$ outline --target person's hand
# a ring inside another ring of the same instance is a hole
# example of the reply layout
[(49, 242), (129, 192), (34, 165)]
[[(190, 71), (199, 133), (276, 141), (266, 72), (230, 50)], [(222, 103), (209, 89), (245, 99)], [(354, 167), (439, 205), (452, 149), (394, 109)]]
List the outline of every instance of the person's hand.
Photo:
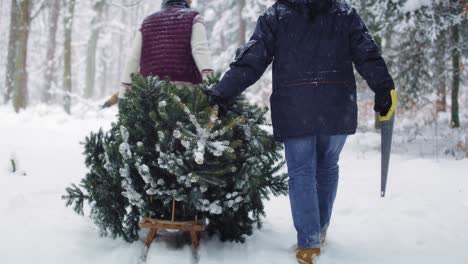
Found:
[(109, 108), (117, 104), (119, 101), (118, 93), (116, 93), (112, 95), (101, 107), (101, 109)]
[(214, 71), (209, 69), (206, 69), (201, 72), (203, 81), (206, 81), (207, 80), (214, 75)]
[(220, 115), (223, 115), (227, 113), (228, 109), (228, 100), (222, 97), (220, 93), (214, 88), (212, 89), (206, 91), (206, 92), (208, 103), (211, 106), (218, 106)]
[(221, 105), (224, 100), (221, 95), (217, 92), (215, 88), (207, 90), (206, 89), (207, 100), (209, 105), (212, 106), (219, 105), (220, 103)]
[(101, 110), (104, 109), (111, 107), (111, 105), (107, 102), (106, 102), (101, 106)]
[(379, 116), (380, 121), (386, 121), (390, 120), (393, 116), (395, 112), (397, 104), (397, 94), (395, 89), (391, 89), (390, 91), (386, 91), (381, 93), (376, 93), (375, 96), (375, 103), (374, 110), (381, 115)]

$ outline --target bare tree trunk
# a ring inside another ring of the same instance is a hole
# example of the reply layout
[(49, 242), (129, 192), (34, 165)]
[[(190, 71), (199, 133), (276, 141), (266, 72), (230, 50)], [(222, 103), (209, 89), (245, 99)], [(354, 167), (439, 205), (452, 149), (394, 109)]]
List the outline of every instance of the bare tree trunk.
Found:
[(104, 49), (103, 51), (103, 55), (101, 58), (100, 63), (102, 66), (102, 71), (101, 75), (100, 84), (99, 96), (101, 96), (101, 97), (106, 95), (108, 82), (106, 81), (108, 80), (107, 76), (109, 71), (108, 62), (108, 56), (106, 51)]
[(96, 58), (97, 48), (101, 26), (100, 24), (102, 20), (102, 15), (105, 4), (105, 1), (100, 0), (95, 3), (93, 8), (95, 15), (91, 22), (92, 33), (88, 41), (87, 58), (86, 83), (85, 92), (84, 94), (85, 98), (89, 98), (93, 97), (95, 91), (96, 67)]
[(434, 63), (435, 63), (433, 67), (435, 76), (436, 100), (435, 105), (436, 109), (436, 113), (445, 112), (447, 111), (447, 62), (447, 43), (450, 39), (446, 37), (450, 32), (443, 31), (439, 36), (439, 38), (435, 44), (434, 42)]
[[(121, 56), (119, 56), (117, 64), (115, 62), (115, 58), (112, 57), (112, 51), (107, 48), (101, 49), (102, 54), (100, 60), (101, 67), (102, 69), (101, 74), (101, 78), (98, 83), (100, 83), (99, 95), (100, 97), (107, 96), (107, 91), (109, 87), (118, 87), (116, 84), (120, 83), (120, 80), (116, 80), (116, 79), (108, 75), (112, 75), (113, 69), (118, 68), (121, 61)], [(109, 21), (109, 5), (105, 5), (102, 16), (101, 21)], [(121, 42), (123, 37), (121, 32), (117, 34), (114, 34), (113, 38), (119, 43), (119, 50), (122, 50), (123, 44)], [(120, 20), (124, 23), (126, 21)], [(119, 74), (115, 76), (120, 76)]]
[(452, 80), (452, 91), (451, 97), (452, 101), (451, 112), (451, 128), (460, 128), (459, 109), (458, 96), (459, 92), (460, 82), (460, 65), (461, 53), (459, 47), (459, 38), (460, 40), (459, 31), (459, 25), (457, 24), (452, 27), (452, 43), (453, 47), (452, 54), (452, 69), (453, 73)]
[[(436, 84), (436, 93), (437, 97), (436, 102), (436, 112), (438, 113), (447, 111), (447, 76), (444, 68), (445, 68), (446, 64), (445, 63), (445, 56), (441, 56), (441, 58), (440, 59), (436, 59), (438, 62), (442, 64), (442, 65), (437, 66)], [(437, 70), (438, 68), (439, 70), (438, 72)]]
[(443, 76), (440, 76), (437, 82), (437, 95), (436, 108), (436, 112), (446, 112), (447, 110), (447, 91), (445, 74), (441, 75)]
[[(120, 76), (121, 73), (123, 68), (123, 61), (122, 57), (124, 56), (117, 56), (117, 74), (114, 76)], [(121, 51), (124, 49), (124, 34), (122, 33), (121, 32), (118, 36), (119, 40), (118, 41), (118, 50)], [(122, 21), (126, 26), (128, 20), (123, 9), (120, 9), (120, 21)]]
[(50, 90), (54, 79), (54, 75), (56, 68), (55, 56), (56, 48), (56, 38), (58, 26), (58, 21), (60, 14), (61, 5), (61, 1), (56, 0), (48, 3), (50, 13), (49, 14), (49, 20), (48, 27), (49, 25), (48, 40), (46, 58), (46, 68), (44, 78), (45, 81), (43, 91), (43, 101), (47, 103), (50, 102)]
[(238, 0), (238, 11), (239, 29), (239, 46), (244, 45), (246, 42), (246, 36), (247, 24), (242, 14), (246, 4), (245, 0)]
[(6, 77), (5, 84), (6, 90), (4, 96), (4, 101), (7, 102), (11, 99), (11, 97), (14, 85), (15, 71), (16, 44), (18, 35), (17, 32), (18, 17), (19, 13), (18, 10), (18, 6), (16, 0), (11, 0), (10, 18), (9, 35), (8, 50), (6, 72)]
[(16, 69), (14, 81), (14, 96), (13, 105), (16, 112), (26, 108), (27, 104), (28, 91), (27, 90), (27, 52), (31, 19), (30, 13), (31, 5), (31, 0), (19, 0), (18, 3), (19, 10), (18, 23), (17, 42), (15, 62), (15, 67)]
[(64, 36), (65, 34), (64, 41), (64, 67), (63, 86), (65, 94), (64, 99), (64, 108), (67, 113), (71, 115), (71, 103), (72, 81), (72, 45), (71, 47), (72, 37), (73, 22), (74, 14), (75, 0), (68, 0), (64, 2), (66, 5), (66, 13), (64, 17)]

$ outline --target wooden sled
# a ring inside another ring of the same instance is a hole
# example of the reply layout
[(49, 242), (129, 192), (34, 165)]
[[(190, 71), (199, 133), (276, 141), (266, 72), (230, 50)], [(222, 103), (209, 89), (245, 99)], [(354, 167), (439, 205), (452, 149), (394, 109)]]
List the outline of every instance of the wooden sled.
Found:
[(157, 235), (158, 230), (176, 230), (189, 232), (191, 237), (194, 252), (198, 252), (198, 249), (200, 245), (200, 233), (206, 230), (206, 225), (203, 221), (199, 221), (196, 216), (194, 221), (175, 221), (175, 214), (174, 216), (175, 208), (175, 200), (173, 200), (172, 217), (172, 221), (154, 219), (150, 218), (145, 218), (140, 225), (142, 229), (143, 228), (147, 228), (150, 230), (147, 236), (145, 244), (146, 250), (144, 258), (146, 258), (149, 252), (150, 247), (153, 241)]

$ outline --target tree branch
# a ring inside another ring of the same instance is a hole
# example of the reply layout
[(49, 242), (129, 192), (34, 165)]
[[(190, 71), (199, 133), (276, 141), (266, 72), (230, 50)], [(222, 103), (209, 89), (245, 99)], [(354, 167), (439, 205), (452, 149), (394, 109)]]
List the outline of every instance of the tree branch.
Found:
[(31, 20), (34, 20), (45, 7), (46, 5), (47, 0), (42, 0), (42, 2), (40, 4), (39, 8), (34, 12), (32, 12)]

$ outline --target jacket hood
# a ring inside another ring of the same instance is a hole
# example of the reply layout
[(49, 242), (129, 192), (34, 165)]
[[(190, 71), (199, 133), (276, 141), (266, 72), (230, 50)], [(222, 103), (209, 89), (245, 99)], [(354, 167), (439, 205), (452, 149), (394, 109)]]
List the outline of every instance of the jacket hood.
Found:
[(162, 4), (162, 8), (169, 8), (173, 7), (178, 8), (190, 8), (190, 5), (185, 1), (187, 0), (163, 0)]

